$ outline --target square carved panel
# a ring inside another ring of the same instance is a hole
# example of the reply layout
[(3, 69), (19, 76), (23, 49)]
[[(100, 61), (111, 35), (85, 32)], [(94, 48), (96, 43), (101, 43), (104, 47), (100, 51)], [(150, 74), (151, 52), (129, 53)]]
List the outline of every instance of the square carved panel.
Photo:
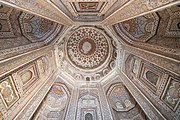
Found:
[(7, 109), (9, 109), (19, 98), (18, 93), (14, 84), (12, 76), (9, 76), (1, 80), (0, 81), (0, 98), (2, 99), (4, 104)]
[(17, 72), (18, 76), (19, 79), (22, 84), (22, 88), (24, 92), (27, 91), (28, 88), (37, 81), (38, 77), (36, 64), (34, 63), (30, 65), (25, 67), (26, 68), (23, 68)]
[(160, 85), (160, 84), (163, 74), (159, 69), (154, 66), (154, 67), (150, 65), (148, 65), (144, 63), (142, 63), (142, 69), (140, 75), (140, 79), (143, 84), (148, 88), (149, 88), (149, 90), (156, 94), (157, 90)]
[(180, 90), (180, 80), (176, 79), (172, 77), (169, 77), (168, 83), (166, 87), (162, 96), (162, 99), (174, 112), (179, 105), (180, 101), (180, 94), (179, 96)]

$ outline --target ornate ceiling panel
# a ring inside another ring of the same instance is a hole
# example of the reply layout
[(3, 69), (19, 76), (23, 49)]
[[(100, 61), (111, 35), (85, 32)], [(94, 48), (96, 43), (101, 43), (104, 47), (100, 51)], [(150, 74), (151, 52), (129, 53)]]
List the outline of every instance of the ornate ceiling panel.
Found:
[(109, 105), (112, 109), (112, 111), (114, 114), (115, 119), (119, 120), (123, 119), (122, 120), (126, 119), (131, 120), (145, 120), (145, 115), (141, 108), (140, 107), (136, 102), (135, 100), (130, 93), (123, 83), (119, 82), (117, 83), (116, 81), (116, 83), (111, 85), (108, 90), (107, 93), (107, 98), (109, 102)]
[(112, 7), (113, 4), (117, 2), (117, 0), (97, 0), (99, 1), (95, 0), (90, 0), (92, 1), (86, 0), (62, 0), (62, 1), (72, 13), (73, 15), (77, 16), (84, 13), (81, 12), (86, 12), (86, 14), (90, 14), (95, 13), (99, 15), (99, 16), (103, 14), (105, 14), (106, 11), (111, 7)]
[(179, 20), (180, 16), (180, 6), (176, 6), (172, 7), (168, 9), (167, 10), (170, 16), (166, 30), (165, 36), (166, 35), (168, 37), (180, 37), (180, 18)]
[(0, 3), (6, 4), (16, 8), (20, 9), (24, 11), (28, 11), (29, 12), (37, 15), (55, 22), (66, 25), (70, 25), (73, 24), (73, 21), (70, 19), (60, 11), (55, 8), (55, 7), (50, 4), (49, 5), (49, 0), (1, 0)]
[(127, 20), (138, 17), (142, 15), (144, 15), (154, 11), (155, 10), (160, 10), (166, 7), (173, 6), (171, 5), (179, 4), (179, 0), (147, 0), (149, 1), (145, 0), (132, 0), (126, 4), (122, 7), (121, 7), (115, 12), (111, 15), (105, 19), (104, 19), (102, 23), (105, 25), (111, 25)]
[(91, 70), (100, 66), (106, 61), (107, 61), (108, 56), (109, 58), (110, 49), (112, 49), (108, 42), (107, 38), (99, 31), (95, 29), (89, 28), (82, 28), (76, 31), (72, 34), (67, 42), (67, 53), (68, 57), (73, 64), (78, 67), (82, 69), (89, 70)]
[(110, 101), (112, 108), (116, 110), (117, 111), (128, 111), (133, 108), (135, 107), (135, 101), (128, 91), (123, 84), (124, 83), (120, 83), (118, 84), (112, 85), (109, 89), (107, 95)]
[[(78, 27), (80, 28), (75, 28), (69, 33), (68, 33), (67, 37), (64, 38), (65, 42), (61, 44), (59, 44), (59, 53), (60, 69), (62, 69), (65, 71), (75, 79), (78, 80), (99, 80), (106, 75), (115, 68), (116, 60), (116, 54), (117, 56), (116, 49), (116, 44), (107, 34), (101, 27), (101, 29), (93, 27)], [(65, 52), (67, 54), (64, 54), (64, 50)]]
[(49, 38), (51, 39), (55, 38), (52, 36), (56, 36), (58, 32), (59, 34), (60, 27), (58, 27), (58, 24), (52, 21), (30, 14), (24, 13), (22, 13), (19, 18), (20, 25), (21, 31), (22, 29), (22, 34), (29, 40), (32, 42), (34, 42), (45, 41), (49, 39)]
[(148, 14), (143, 16), (137, 17), (137, 18), (122, 22), (123, 23), (119, 23), (120, 26), (122, 31), (130, 38), (132, 39), (130, 40), (136, 41), (140, 41), (145, 42), (155, 35), (158, 25), (159, 22), (159, 18), (156, 13), (151, 13), (153, 14)]
[(1, 5), (0, 8), (0, 18), (1, 16), (0, 21), (0, 38), (6, 37), (7, 38), (11, 37), (15, 37), (14, 32), (12, 28), (12, 26), (10, 20), (10, 15), (13, 9), (13, 8), (8, 7)]
[(37, 120), (44, 119), (52, 119), (56, 120), (61, 117), (62, 118), (63, 118), (65, 111), (66, 113), (67, 106), (69, 99), (70, 95), (68, 90), (66, 86), (60, 83), (54, 83), (52, 87), (47, 95), (39, 108), (39, 109), (34, 116), (34, 119), (39, 119)]
[[(70, 17), (71, 17), (71, 19), (79, 21), (93, 21), (102, 20), (107, 11), (115, 5), (115, 3), (118, 3), (119, 6), (123, 6), (122, 5), (118, 0), (90, 0), (92, 1), (86, 0), (63, 0), (59, 1), (55, 0), (50, 0), (53, 5), (55, 5), (67, 15)], [(117, 8), (116, 9), (117, 11)]]
[(171, 5), (179, 4), (179, 0), (148, 0), (150, 1), (144, 0), (44, 0), (46, 1), (40, 0), (36, 1), (22, 0), (1, 0), (0, 2), (3, 3), (16, 7), (44, 17), (62, 24), (67, 25), (71, 25), (75, 23), (79, 24), (79, 22), (95, 22), (99, 23), (101, 20), (103, 25), (113, 25), (113, 24), (127, 20), (131, 18), (134, 18), (141, 15), (144, 15), (155, 10), (159, 10), (163, 8), (168, 7)]
[(138, 17), (113, 25), (113, 29), (122, 40), (134, 46), (153, 51), (162, 54), (166, 55), (171, 56), (176, 59), (178, 58), (179, 54), (179, 48), (180, 44), (179, 40), (180, 34), (180, 30), (179, 26), (180, 22), (179, 18), (180, 16), (180, 7), (178, 6), (173, 6), (170, 8), (168, 8), (157, 12), (151, 13)]
[[(174, 73), (176, 72), (170, 72), (166, 69), (163, 67), (159, 67), (159, 61), (157, 65), (150, 63), (147, 59), (147, 61), (137, 56), (132, 55), (130, 52), (125, 52), (124, 63), (123, 61), (124, 66), (123, 69), (124, 72), (137, 87), (143, 92), (152, 103), (164, 116), (165, 117), (169, 119), (175, 119), (180, 117), (178, 113), (179, 113), (180, 107), (178, 92), (180, 91), (180, 86), (179, 73), (175, 74)], [(161, 57), (160, 59), (159, 57), (160, 61), (165, 62)], [(155, 56), (151, 58), (155, 61)], [(171, 62), (165, 64), (172, 64), (172, 62)], [(176, 70), (177, 73), (180, 70)], [(179, 66), (178, 64), (175, 66)]]
[(26, 52), (35, 48), (38, 48), (48, 44), (56, 38), (64, 29), (64, 25), (59, 24), (54, 22), (35, 15), (21, 11), (17, 9), (7, 6), (3, 4), (0, 4), (0, 55), (2, 60), (4, 56), (6, 57), (10, 57), (6, 55), (12, 55), (19, 54), (19, 51), (24, 52)]

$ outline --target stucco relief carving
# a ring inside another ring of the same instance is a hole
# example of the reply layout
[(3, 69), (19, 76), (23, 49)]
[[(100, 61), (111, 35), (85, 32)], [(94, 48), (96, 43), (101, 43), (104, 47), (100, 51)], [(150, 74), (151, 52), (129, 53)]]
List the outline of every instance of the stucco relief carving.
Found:
[[(76, 0), (78, 1), (72, 0), (61, 0), (61, 2), (67, 7), (65, 8), (69, 10), (71, 14), (71, 18), (74, 20), (85, 21), (89, 21), (102, 20), (104, 16), (109, 9), (115, 5), (115, 3), (118, 3), (118, 5), (121, 5), (121, 2), (118, 2), (118, 0), (98, 0), (100, 1), (94, 0), (90, 0), (92, 1), (86, 0)], [(59, 2), (56, 2), (52, 1), (52, 3), (58, 6), (61, 5), (57, 3)], [(67, 15), (68, 13), (68, 12), (64, 10)], [(59, 9), (62, 9), (62, 6), (61, 8), (59, 7)]]
[(0, 97), (3, 101), (3, 102), (7, 109), (8, 109), (19, 99), (19, 95), (18, 94), (14, 83), (13, 80), (12, 76), (9, 76), (9, 77), (2, 79), (1, 78), (0, 85)]
[(13, 8), (5, 6), (6, 5), (1, 5), (0, 10), (0, 40), (2, 38), (6, 38), (15, 37), (14, 31), (12, 27), (12, 25), (10, 19), (10, 15), (13, 9)]
[(28, 104), (21, 112), (17, 117), (16, 115), (16, 119), (30, 119), (28, 118), (32, 117), (33, 114), (44, 98), (47, 93), (51, 88), (53, 84), (56, 79), (56, 75), (58, 74), (54, 74), (49, 78), (51, 79), (47, 80), (45, 85), (39, 90), (38, 94), (35, 95)]
[(49, 55), (49, 51), (51, 51), (52, 47), (49, 47), (44, 49), (39, 50), (36, 52), (32, 52), (30, 53), (15, 59), (14, 60), (3, 63), (0, 67), (1, 68), (0, 70), (0, 74), (3, 75), (7, 73), (7, 71), (9, 71), (13, 70), (13, 69), (21, 66), (29, 62), (30, 61), (32, 61), (38, 58), (40, 57), (38, 56), (42, 56), (47, 54), (43, 52), (47, 52)]
[(133, 1), (129, 4), (124, 7), (122, 7), (124, 8), (118, 11), (114, 14), (108, 18), (103, 21), (103, 24), (108, 25), (113, 25), (113, 24), (127, 20), (131, 18), (135, 18), (137, 16), (141, 14), (143, 14), (149, 11), (154, 9), (163, 7), (168, 4), (172, 4), (176, 2), (177, 5), (177, 1), (175, 0), (147, 0), (149, 1), (145, 0), (137, 0)]
[(153, 13), (149, 14), (142, 16), (132, 19), (125, 21), (121, 23), (119, 23), (119, 27), (120, 26), (122, 31), (129, 37), (134, 41), (138, 41), (145, 42), (154, 36), (156, 32), (158, 26), (159, 20), (159, 18), (156, 13)]
[(179, 96), (180, 88), (180, 83), (178, 79), (175, 79), (171, 77), (169, 79), (169, 84), (167, 86), (163, 96), (162, 95), (162, 100), (164, 100), (167, 105), (170, 106), (171, 109), (173, 109), (173, 111), (176, 111), (177, 107), (179, 107), (180, 99), (180, 94)]
[(39, 76), (37, 72), (37, 67), (35, 66), (38, 66), (34, 63), (29, 64), (31, 65), (25, 67), (22, 69), (21, 69), (17, 72), (17, 76), (19, 80), (19, 81), (21, 84), (21, 86), (23, 90), (23, 92), (26, 92), (28, 89), (29, 88), (36, 82), (37, 82)]
[(180, 19), (179, 21), (180, 13), (180, 7), (179, 6), (175, 6), (173, 7), (172, 7), (168, 9), (167, 10), (170, 16), (166, 30), (165, 36), (166, 35), (168, 37), (180, 37)]
[(66, 108), (68, 104), (68, 100), (70, 96), (70, 94), (65, 85), (55, 82), (52, 86), (50, 90), (40, 106), (39, 110), (35, 113), (35, 118), (33, 118), (38, 120), (45, 119), (59, 119), (61, 117), (62, 120), (65, 112), (66, 112)]
[[(23, 105), (24, 104), (23, 101), (26, 101), (30, 98), (27, 96), (31, 95), (30, 96), (34, 94), (33, 90), (37, 87), (41, 86), (45, 81), (50, 74), (51, 74), (53, 69), (54, 69), (52, 65), (49, 68), (48, 72), (45, 73), (47, 74), (39, 74), (38, 72), (39, 70), (37, 62), (38, 59), (35, 59), (35, 61), (32, 61), (32, 59), (27, 59), (31, 61), (30, 62), (28, 65), (26, 62), (28, 62), (24, 59), (23, 60), (25, 63), (25, 66), (24, 64), (19, 66), (16, 66), (19, 61), (20, 62), (22, 61), (18, 60), (14, 60), (15, 63), (16, 61), (16, 65), (14, 64), (13, 64), (14, 66), (11, 66), (12, 68), (8, 67), (9, 71), (13, 71), (10, 74), (12, 76), (7, 77), (7, 79), (1, 79), (0, 81), (2, 81), (3, 85), (4, 86), (0, 86), (0, 90), (3, 89), (2, 92), (3, 92), (2, 96), (6, 95), (5, 96), (8, 101), (4, 102), (4, 103), (8, 103), (7, 105), (5, 104), (3, 106), (3, 101), (1, 105), (0, 103), (0, 108), (4, 119), (11, 119), (12, 116), (13, 118), (12, 114), (16, 114), (21, 110), (23, 106), (20, 106), (19, 108), (19, 104)], [(53, 61), (53, 56), (50, 57), (48, 54), (53, 54), (50, 52), (41, 57), (42, 60), (45, 57), (43, 56), (49, 57), (47, 58), (51, 60), (51, 64)], [(0, 74), (4, 76), (0, 76), (1, 77), (8, 76), (6, 75)], [(15, 65), (16, 70), (12, 69)], [(3, 90), (6, 90), (5, 94), (4, 94)], [(23, 56), (23, 58), (27, 57), (25, 56)], [(39, 56), (38, 57), (40, 60)], [(6, 87), (7, 89), (4, 88)], [(9, 73), (7, 74), (9, 75)], [(15, 109), (16, 107), (16, 111)]]
[(35, 13), (41, 16), (46, 17), (52, 20), (54, 20), (59, 23), (66, 24), (64, 25), (68, 25), (72, 24), (72, 21), (65, 16), (61, 13), (55, 8), (51, 6), (48, 2), (49, 1), (40, 1), (30, 0), (32, 1), (26, 0), (5, 0), (0, 2), (5, 3), (7, 3), (13, 6), (17, 6), (28, 11)]
[(156, 13), (150, 13), (143, 16), (138, 17), (113, 25), (113, 29), (122, 40), (128, 43), (133, 46), (148, 50), (151, 50), (157, 53), (172, 57), (176, 59), (178, 58), (179, 51), (178, 46), (179, 46), (179, 42), (177, 41), (179, 34), (178, 21), (179, 11), (179, 7), (177, 6), (173, 6), (170, 8), (159, 11)]
[(39, 71), (40, 74), (47, 74), (48, 73), (50, 69), (48, 68), (50, 67), (49, 60), (47, 56), (45, 56), (41, 57), (41, 58), (37, 60), (37, 64)]
[[(174, 119), (178, 117), (177, 110), (179, 109), (178, 104), (179, 99), (178, 96), (179, 83), (175, 79), (178, 77), (171, 73), (150, 63), (142, 59), (141, 60), (141, 65), (139, 69), (138, 70), (138, 75), (130, 74), (129, 70), (127, 69), (132, 69), (132, 68), (128, 66), (131, 66), (133, 58), (136, 57), (137, 59), (137, 56), (134, 56), (130, 54), (129, 53), (129, 57), (127, 53), (126, 53), (128, 57), (126, 57), (125, 68), (126, 73), (127, 75), (132, 81), (151, 101), (167, 118), (172, 118)], [(167, 92), (170, 91), (169, 93)]]
[(39, 48), (48, 44), (57, 37), (57, 35), (63, 31), (64, 25), (62, 25), (46, 19), (19, 10), (2, 4), (2, 6), (0, 10), (0, 17), (1, 15), (0, 21), (1, 25), (0, 36), (0, 54), (1, 58), (0, 59), (2, 59), (10, 57)]
[[(54, 38), (51, 36), (56, 36), (56, 35), (59, 31), (55, 32), (57, 28), (58, 24), (52, 21), (30, 14), (24, 13), (22, 13), (19, 18), (20, 23), (20, 27), (22, 31), (22, 33), (26, 38), (32, 42), (38, 42), (48, 40), (48, 36), (49, 37), (52, 39)], [(56, 34), (54, 35), (52, 34)]]
[(145, 120), (145, 116), (140, 107), (139, 107), (134, 99), (126, 88), (123, 83), (116, 83), (111, 85), (107, 92), (107, 97), (109, 100), (109, 105), (112, 107), (114, 115), (115, 118), (113, 119), (130, 119), (134, 120), (137, 119), (141, 120)]
[(70, 75), (77, 80), (86, 80), (88, 77), (90, 81), (94, 81), (99, 80), (110, 73), (115, 67), (116, 65), (117, 52), (117, 48), (116, 43), (112, 41), (112, 39), (108, 37), (104, 30), (102, 30), (92, 27), (81, 27), (75, 29), (68, 34), (71, 37), (65, 37), (64, 40), (66, 41), (61, 44), (60, 43), (58, 48), (59, 52), (59, 57), (60, 69), (61, 69), (66, 72)]
[(123, 84), (124, 83), (117, 83), (119, 84), (112, 85), (109, 89), (107, 94), (108, 98), (110, 101), (111, 107), (117, 111), (128, 111), (134, 107), (135, 107), (135, 101), (127, 90)]
[(129, 53), (130, 52), (132, 54), (144, 59), (145, 60), (152, 63), (157, 66), (162, 67), (160, 68), (164, 68), (175, 73), (176, 75), (180, 74), (180, 68), (178, 67), (179, 65), (180, 64), (176, 62), (165, 58), (163, 58), (160, 56), (159, 56), (149, 53), (145, 51), (140, 50), (136, 48), (128, 46), (124, 47), (123, 46), (124, 51)]
[(94, 120), (101, 120), (102, 118), (101, 113), (100, 104), (98, 96), (93, 94), (90, 91), (89, 93), (85, 93), (81, 95), (80, 96), (77, 105), (78, 103), (77, 108), (77, 115), (76, 119), (81, 119), (86, 120), (85, 117), (86, 119), (86, 114), (92, 114)]

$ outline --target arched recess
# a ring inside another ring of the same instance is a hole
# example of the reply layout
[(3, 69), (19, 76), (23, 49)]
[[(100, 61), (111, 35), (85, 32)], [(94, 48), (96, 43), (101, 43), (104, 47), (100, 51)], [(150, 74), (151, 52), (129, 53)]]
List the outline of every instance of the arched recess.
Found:
[(101, 112), (100, 103), (98, 95), (95, 94), (90, 92), (86, 92), (81, 94), (80, 95), (78, 99), (78, 103), (77, 110), (76, 120), (101, 120), (102, 118)]
[(35, 113), (32, 119), (35, 120), (50, 119), (57, 120), (55, 119), (60, 120), (64, 120), (65, 116), (65, 115), (69, 101), (70, 95), (70, 93), (68, 89), (65, 85), (58, 82), (55, 82), (52, 86), (50, 90), (41, 104)]
[(85, 116), (85, 120), (93, 120), (93, 115), (90, 113), (86, 113)]
[(124, 64), (123, 69), (127, 76), (131, 79), (134, 77), (138, 75), (138, 71), (140, 66), (140, 59), (137, 57), (131, 54), (128, 54), (125, 60)]
[(141, 108), (140, 107), (136, 102), (135, 100), (127, 89), (124, 85), (124, 84), (120, 82), (121, 83), (116, 83), (110, 86), (110, 87), (107, 92), (107, 98), (109, 102), (110, 107), (112, 108), (112, 112), (114, 116), (114, 119), (118, 120), (129, 119), (134, 120), (136, 119), (141, 120), (145, 120), (145, 115)]

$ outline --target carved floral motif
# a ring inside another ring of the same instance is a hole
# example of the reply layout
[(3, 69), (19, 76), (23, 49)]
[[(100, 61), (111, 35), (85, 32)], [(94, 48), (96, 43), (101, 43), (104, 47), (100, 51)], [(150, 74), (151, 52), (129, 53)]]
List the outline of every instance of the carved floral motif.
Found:
[(179, 106), (180, 100), (180, 82), (177, 80), (173, 78), (170, 78), (170, 80), (169, 84), (166, 89), (166, 91), (162, 99), (163, 99), (168, 106), (169, 106), (175, 111), (178, 106)]
[(9, 77), (5, 78), (6, 79), (1, 80), (0, 85), (0, 97), (2, 98), (5, 105), (7, 109), (11, 106), (14, 104), (12, 103), (15, 103), (19, 98), (18, 93), (17, 95), (17, 91), (15, 87), (12, 79), (10, 75)]

